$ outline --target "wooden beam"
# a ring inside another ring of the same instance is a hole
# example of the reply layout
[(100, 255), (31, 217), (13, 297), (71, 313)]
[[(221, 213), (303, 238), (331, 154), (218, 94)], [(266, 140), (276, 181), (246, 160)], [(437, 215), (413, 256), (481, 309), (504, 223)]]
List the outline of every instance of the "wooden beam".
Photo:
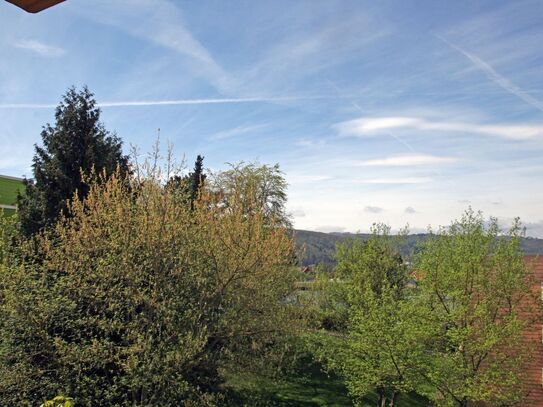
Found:
[(43, 10), (53, 6), (66, 0), (5, 0), (21, 8), (30, 13), (37, 13)]

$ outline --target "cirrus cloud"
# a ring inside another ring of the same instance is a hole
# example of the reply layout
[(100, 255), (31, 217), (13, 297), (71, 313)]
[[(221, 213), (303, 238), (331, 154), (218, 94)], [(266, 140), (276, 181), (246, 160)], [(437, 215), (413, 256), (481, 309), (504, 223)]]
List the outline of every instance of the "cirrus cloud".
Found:
[(356, 163), (355, 166), (416, 166), (436, 164), (447, 164), (456, 162), (459, 160), (454, 157), (443, 157), (430, 155), (416, 154), (411, 154), (407, 155), (400, 155), (387, 157), (385, 158), (368, 160)]
[(26, 50), (45, 57), (59, 57), (63, 56), (66, 52), (66, 50), (62, 48), (56, 46), (48, 45), (44, 43), (34, 40), (21, 40), (14, 43), (13, 46), (17, 48)]
[(543, 138), (543, 124), (513, 124), (509, 123), (497, 124), (485, 124), (448, 121), (444, 120), (415, 117), (390, 116), (384, 117), (360, 118), (339, 123), (334, 126), (341, 136), (354, 136), (363, 137), (379, 135), (394, 130), (407, 130), (425, 132), (449, 132), (478, 134), (516, 140), (522, 140), (538, 138)]

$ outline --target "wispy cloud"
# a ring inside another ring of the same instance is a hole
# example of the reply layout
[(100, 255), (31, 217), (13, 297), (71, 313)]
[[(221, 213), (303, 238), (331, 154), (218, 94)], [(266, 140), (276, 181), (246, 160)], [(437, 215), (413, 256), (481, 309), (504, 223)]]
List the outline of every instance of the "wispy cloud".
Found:
[(114, 2), (103, 0), (98, 8), (95, 4), (72, 9), (86, 18), (90, 18), (100, 23), (113, 26), (127, 34), (152, 44), (167, 48), (185, 57), (192, 66), (194, 73), (205, 78), (216, 87), (223, 90), (229, 87), (230, 78), (227, 72), (222, 68), (209, 51), (192, 33), (185, 24), (182, 11), (175, 3), (164, 0), (118, 0)]
[[(337, 19), (333, 14), (327, 13), (322, 16), (321, 24), (317, 25), (314, 30), (304, 29), (290, 32), (279, 40), (274, 36), (274, 41), (264, 44), (263, 57), (247, 69), (240, 73), (242, 79), (238, 82), (242, 88), (257, 89), (274, 89), (286, 87), (298, 86), (304, 79), (318, 74), (352, 59), (364, 49), (390, 34), (392, 30), (386, 22), (371, 15), (368, 10), (354, 12)], [(314, 20), (320, 11), (314, 8), (316, 14), (296, 15), (296, 19), (291, 23), (284, 21), (280, 24), (299, 26), (299, 24), (308, 24), (307, 15), (311, 15)], [(282, 28), (273, 25), (274, 31), (281, 32)], [(292, 5), (292, 9), (296, 10), (296, 6)]]
[(415, 155), (400, 155), (388, 157), (380, 159), (367, 160), (365, 161), (355, 163), (356, 166), (417, 166), (437, 164), (447, 164), (457, 162), (459, 158), (451, 157), (444, 157), (429, 155)]
[(388, 131), (397, 130), (415, 130), (419, 131), (472, 133), (518, 140), (530, 139), (543, 137), (543, 124), (524, 125), (510, 124), (485, 124), (444, 121), (436, 119), (430, 119), (415, 117), (405, 117), (391, 116), (389, 117), (361, 118), (340, 123), (334, 126), (340, 135), (349, 136), (371, 136), (384, 134)]
[(510, 80), (497, 72), (491, 65), (480, 58), (476, 55), (467, 51), (460, 47), (450, 42), (441, 36), (436, 37), (471, 61), (473, 65), (484, 72), (488, 78), (499, 86), (535, 108), (543, 112), (543, 102), (537, 99), (527, 92), (519, 87)]
[(429, 177), (404, 177), (400, 178), (375, 178), (371, 179), (355, 180), (354, 183), (369, 184), (419, 184), (431, 182), (433, 179)]
[(300, 208), (296, 208), (298, 209), (293, 209), (289, 214), (293, 217), (298, 218), (302, 218), (306, 216), (306, 214), (304, 210)]
[(323, 175), (318, 175), (296, 174), (287, 174), (286, 178), (289, 184), (299, 184), (312, 183), (324, 181), (332, 179), (332, 177), (331, 176)]
[[(163, 106), (186, 105), (221, 104), (252, 103), (269, 103), (295, 101), (319, 98), (322, 96), (287, 96), (283, 97), (268, 97), (224, 98), (185, 99), (163, 100), (122, 101), (96, 103), (100, 107), (130, 107)], [(11, 103), (1, 103), (0, 109), (46, 109), (55, 108), (57, 104)]]
[(404, 213), (409, 214), (414, 214), (418, 212), (412, 207), (406, 207), (404, 211)]
[(375, 206), (366, 206), (364, 209), (365, 212), (372, 213), (379, 213), (383, 212), (383, 208)]
[(44, 57), (60, 57), (67, 53), (65, 49), (55, 46), (45, 44), (41, 42), (34, 40), (20, 40), (13, 44), (14, 47), (30, 51)]
[(326, 140), (322, 139), (303, 138), (295, 141), (294, 144), (301, 147), (321, 147), (326, 145)]
[(230, 138), (245, 134), (252, 133), (256, 131), (261, 130), (269, 126), (269, 124), (260, 124), (256, 125), (244, 125), (238, 126), (234, 128), (218, 132), (214, 134), (209, 137), (210, 140), (218, 140)]

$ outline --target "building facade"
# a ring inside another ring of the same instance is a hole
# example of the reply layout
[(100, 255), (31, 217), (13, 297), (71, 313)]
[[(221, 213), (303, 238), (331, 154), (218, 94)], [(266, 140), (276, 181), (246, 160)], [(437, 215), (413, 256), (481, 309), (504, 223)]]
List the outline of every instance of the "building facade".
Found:
[(0, 175), (0, 208), (5, 216), (11, 215), (16, 212), (17, 195), (24, 192), (24, 188), (23, 179), (15, 177)]

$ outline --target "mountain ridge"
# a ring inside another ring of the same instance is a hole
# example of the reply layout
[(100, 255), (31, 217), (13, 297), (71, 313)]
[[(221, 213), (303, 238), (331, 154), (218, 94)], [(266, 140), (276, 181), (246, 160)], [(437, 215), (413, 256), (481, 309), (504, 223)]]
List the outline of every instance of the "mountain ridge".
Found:
[[(371, 233), (361, 233), (333, 232), (329, 233), (296, 229), (294, 232), (294, 237), (300, 256), (302, 266), (312, 265), (322, 263), (335, 264), (334, 255), (336, 244), (344, 241), (350, 238), (359, 238), (363, 240), (367, 240), (371, 237)], [(405, 243), (401, 245), (400, 249), (403, 256), (411, 257), (413, 253), (431, 234), (426, 233), (419, 233), (405, 236)], [(523, 237), (521, 240), (521, 248), (525, 255), (543, 255), (543, 239), (530, 237)]]

